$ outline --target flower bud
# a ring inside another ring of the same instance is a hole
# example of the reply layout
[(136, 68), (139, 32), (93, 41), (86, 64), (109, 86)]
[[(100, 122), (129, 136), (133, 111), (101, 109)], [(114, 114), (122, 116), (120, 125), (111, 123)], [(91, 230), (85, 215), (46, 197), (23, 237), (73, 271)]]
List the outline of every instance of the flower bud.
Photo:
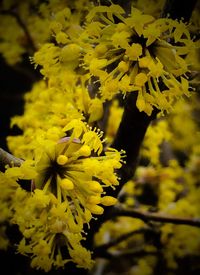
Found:
[(98, 196), (89, 196), (88, 200), (87, 200), (89, 204), (96, 204), (100, 203), (101, 199), (100, 196), (96, 195)]
[(105, 197), (101, 198), (101, 204), (103, 204), (105, 206), (111, 206), (116, 204), (117, 203), (117, 199), (111, 196), (103, 196)]
[(72, 181), (68, 179), (64, 178), (66, 179), (62, 179), (60, 183), (60, 187), (65, 190), (73, 190), (74, 189), (74, 185)]
[(102, 193), (103, 191), (103, 189), (99, 182), (95, 181), (89, 181), (88, 184), (88, 188), (92, 191), (98, 193)]
[(101, 206), (92, 204), (88, 204), (85, 206), (89, 209), (92, 214), (100, 215), (103, 214), (104, 210)]
[(68, 157), (64, 155), (59, 155), (57, 158), (57, 163), (60, 165), (65, 165), (68, 161)]
[(80, 155), (86, 157), (90, 156), (91, 154), (91, 150), (89, 146), (88, 145), (84, 145), (80, 148), (79, 153)]

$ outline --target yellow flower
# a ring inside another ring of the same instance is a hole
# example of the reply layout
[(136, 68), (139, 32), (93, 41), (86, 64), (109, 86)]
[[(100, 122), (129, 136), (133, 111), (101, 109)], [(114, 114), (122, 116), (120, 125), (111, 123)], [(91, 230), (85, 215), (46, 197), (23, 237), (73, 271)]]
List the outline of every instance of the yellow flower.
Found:
[(133, 44), (129, 47), (126, 48), (126, 52), (125, 53), (129, 58), (129, 60), (136, 61), (142, 54), (142, 46), (140, 44), (136, 43), (134, 44)]
[[(31, 148), (34, 160), (30, 160), (24, 161), (20, 167), (14, 167), (8, 168), (2, 176), (2, 185), (6, 181), (8, 181), (0, 198), (3, 201), (2, 208), (3, 221), (12, 217), (12, 222), (18, 225), (23, 237), (18, 247), (18, 252), (32, 257), (31, 266), (36, 268), (40, 268), (48, 272), (53, 266), (58, 267), (63, 266), (70, 261), (72, 261), (79, 266), (85, 268), (91, 268), (93, 264), (91, 257), (91, 252), (86, 250), (81, 243), (83, 239), (83, 228), (84, 224), (88, 224), (94, 215), (102, 215), (104, 211), (104, 206), (110, 206), (116, 203), (116, 199), (106, 195), (106, 187), (113, 187), (119, 184), (116, 172), (121, 166), (121, 154), (123, 153), (109, 147), (103, 155), (103, 133), (95, 128), (94, 130), (79, 119), (74, 119), (62, 128), (52, 127), (48, 129), (45, 139), (42, 138), (35, 133), (37, 146)], [(19, 179), (32, 179), (32, 192), (28, 192), (20, 188), (16, 181)], [(66, 248), (69, 253), (68, 257), (64, 256), (61, 251), (61, 246)], [(60, 138), (60, 133), (66, 132), (69, 136)], [(10, 210), (5, 212), (6, 208)]]
[[(111, 4), (109, 7), (103, 6), (94, 7), (89, 13), (82, 33), (76, 43), (82, 45), (83, 50), (81, 54), (84, 62), (83, 66), (90, 74), (98, 77), (100, 84), (100, 97), (103, 101), (113, 99), (117, 93), (138, 92), (137, 105), (140, 111), (144, 111), (150, 116), (154, 107), (164, 112), (169, 112), (173, 103), (179, 98), (185, 95), (189, 96), (189, 85), (185, 73), (189, 72), (188, 65), (188, 60), (182, 55), (187, 55), (191, 52), (195, 51), (196, 47), (190, 36), (187, 26), (182, 22), (175, 21), (171, 19), (155, 19), (153, 16), (144, 14), (136, 8), (131, 8), (131, 14), (125, 17), (123, 9), (119, 6)], [(91, 25), (100, 23), (99, 28), (96, 30), (97, 34), (86, 39), (88, 33)], [(115, 23), (114, 16), (118, 19), (119, 23)], [(174, 93), (178, 86), (178, 93)], [(187, 82), (187, 85), (183, 82)]]
[[(101, 138), (103, 134), (100, 130), (92, 131), (84, 122), (77, 120), (73, 120), (65, 126), (64, 130), (68, 132), (71, 131), (71, 137), (61, 139), (57, 144), (55, 143), (42, 144), (43, 148), (40, 149), (41, 153), (40, 152), (41, 158), (37, 158), (36, 169), (38, 172), (38, 176), (35, 181), (36, 188), (41, 188), (45, 190), (51, 190), (60, 202), (63, 201), (63, 197), (72, 196), (70, 203), (74, 202), (75, 206), (78, 202), (76, 196), (82, 205), (82, 209), (90, 196), (95, 194), (95, 192), (102, 192), (101, 181), (106, 185), (110, 186), (118, 184), (117, 177), (114, 172), (114, 169), (121, 167), (120, 159), (121, 159), (120, 153), (116, 150), (110, 149), (106, 152), (105, 156), (99, 156), (102, 153), (103, 147)], [(94, 181), (93, 176), (101, 182)], [(95, 156), (96, 152), (98, 156)]]
[[(91, 268), (93, 264), (91, 257), (91, 252), (86, 250), (81, 244), (83, 228), (84, 223), (89, 223), (93, 215), (102, 215), (104, 211), (103, 206), (110, 206), (116, 203), (116, 199), (110, 196), (105, 196), (105, 187), (118, 185), (118, 179), (115, 170), (121, 168), (121, 153), (116, 150), (109, 148), (105, 155), (99, 156), (102, 152), (103, 147), (101, 139), (103, 133), (97, 130), (93, 131), (83, 122), (79, 120), (71, 120), (64, 128), (72, 136), (63, 138), (56, 142), (50, 140), (46, 140), (40, 144), (35, 152), (35, 161), (30, 163), (33, 171), (28, 171), (26, 162), (20, 167), (8, 168), (6, 176), (15, 178), (29, 178), (34, 175), (33, 185), (34, 187), (33, 193), (29, 193), (24, 190), (20, 189), (16, 192), (12, 207), (14, 211), (13, 222), (17, 224), (21, 232), (24, 237), (21, 241), (18, 247), (18, 252), (28, 255), (32, 255), (31, 266), (49, 271), (54, 266), (59, 267), (70, 261), (72, 261), (80, 267), (87, 268)], [(61, 245), (66, 247), (70, 256), (66, 259), (61, 252)]]

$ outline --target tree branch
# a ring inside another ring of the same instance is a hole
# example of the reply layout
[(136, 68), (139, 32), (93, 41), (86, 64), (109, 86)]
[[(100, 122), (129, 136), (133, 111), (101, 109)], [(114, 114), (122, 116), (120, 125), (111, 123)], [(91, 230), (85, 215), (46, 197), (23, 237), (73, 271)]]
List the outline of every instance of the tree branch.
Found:
[(7, 152), (1, 148), (0, 149), (0, 171), (4, 172), (5, 170), (5, 166), (7, 165), (11, 166), (9, 167), (16, 166), (18, 167), (22, 164), (23, 160), (14, 156), (11, 154)]
[(106, 250), (114, 246), (120, 244), (118, 243), (122, 242), (135, 235), (144, 233), (149, 232), (153, 232), (153, 229), (149, 227), (145, 227), (143, 228), (139, 228), (141, 229), (131, 231), (127, 233), (123, 234), (117, 238), (105, 244), (99, 246), (94, 249), (94, 256), (97, 257), (101, 256)]
[(139, 156), (139, 152), (147, 129), (153, 119), (155, 119), (158, 112), (156, 109), (153, 111), (151, 116), (149, 116), (144, 112), (140, 112), (137, 107), (136, 104), (137, 97), (137, 93), (133, 92), (128, 95), (125, 104), (123, 116), (117, 133), (113, 144), (110, 146), (118, 150), (124, 149), (126, 153), (126, 157), (125, 159), (126, 163), (122, 165), (121, 169), (118, 172), (120, 178), (120, 182), (119, 186), (117, 186), (115, 190), (110, 190), (112, 196), (117, 196), (122, 187), (126, 182), (132, 178), (135, 172), (138, 162)]
[(162, 213), (154, 213), (142, 210), (136, 209), (125, 209), (122, 207), (113, 207), (109, 217), (107, 215), (107, 219), (123, 216), (137, 218), (144, 221), (145, 222), (149, 222), (151, 221), (163, 223), (170, 223), (180, 225), (188, 225), (196, 227), (200, 227), (200, 218), (185, 218), (177, 217)]

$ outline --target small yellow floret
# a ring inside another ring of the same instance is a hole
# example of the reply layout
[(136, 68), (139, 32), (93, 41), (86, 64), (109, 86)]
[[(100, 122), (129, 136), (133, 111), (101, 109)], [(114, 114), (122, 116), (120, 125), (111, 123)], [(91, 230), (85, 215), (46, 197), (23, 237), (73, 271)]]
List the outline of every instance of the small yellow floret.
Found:
[(92, 204), (88, 204), (85, 206), (89, 209), (92, 214), (100, 215), (103, 214), (104, 210), (101, 206)]
[(129, 47), (126, 49), (126, 53), (128, 56), (130, 60), (134, 60), (136, 61), (142, 54), (142, 46), (140, 44), (136, 43), (134, 44), (133, 44)]
[(142, 68), (147, 68), (150, 64), (152, 61), (149, 57), (146, 56), (139, 59), (139, 67)]
[(102, 193), (103, 191), (103, 189), (99, 182), (95, 181), (89, 181), (88, 184), (88, 188), (92, 191), (96, 192), (97, 193)]
[(100, 196), (96, 195), (98, 196), (89, 196), (88, 201), (89, 204), (96, 204), (100, 203), (101, 199)]
[(92, 218), (91, 212), (87, 209), (86, 208), (84, 214), (84, 218), (86, 222), (86, 223), (90, 222), (90, 221)]
[(90, 72), (95, 75), (98, 71), (99, 70), (103, 68), (107, 65), (107, 59), (103, 59), (93, 58), (90, 63), (89, 68)]
[(49, 195), (51, 203), (56, 205), (57, 203), (58, 205), (58, 200), (54, 194), (52, 193), (49, 194)]
[(73, 190), (74, 189), (74, 185), (72, 181), (68, 179), (64, 178), (66, 179), (62, 179), (60, 183), (60, 187), (63, 189), (68, 190)]
[(95, 51), (97, 54), (102, 55), (108, 50), (107, 46), (103, 44), (100, 44), (96, 46)]
[(60, 165), (65, 165), (68, 161), (68, 157), (64, 155), (59, 155), (57, 158), (57, 163)]
[(128, 43), (130, 35), (130, 33), (126, 31), (123, 31), (119, 32), (114, 32), (114, 33), (111, 38), (113, 46), (114, 44), (115, 46), (116, 47), (127, 48), (129, 44)]
[(118, 185), (119, 183), (117, 178), (114, 174), (112, 175), (111, 175), (109, 179), (110, 183), (114, 185)]
[(135, 80), (135, 85), (142, 87), (147, 81), (148, 79), (145, 73), (140, 73), (136, 75)]
[(79, 58), (80, 50), (81, 50), (79, 46), (75, 44), (69, 44), (62, 48), (62, 49), (60, 53), (60, 61), (65, 62), (69, 62), (75, 60)]
[(87, 157), (91, 155), (91, 150), (89, 146), (88, 145), (84, 145), (80, 148), (79, 153), (82, 157), (83, 156)]
[(127, 63), (123, 61), (121, 61), (118, 65), (118, 67), (119, 71), (124, 73), (128, 71), (129, 69), (129, 67)]
[(61, 31), (56, 34), (56, 39), (57, 43), (59, 43), (66, 44), (69, 40), (67, 34)]
[(117, 203), (117, 199), (111, 196), (103, 196), (105, 197), (101, 198), (101, 204), (103, 204), (105, 206), (111, 206), (116, 204)]
[(146, 106), (146, 103), (144, 99), (143, 95), (141, 91), (139, 91), (136, 103), (136, 105), (140, 112), (145, 110)]
[(90, 114), (89, 121), (87, 122), (91, 123), (100, 119), (103, 115), (103, 105), (102, 101), (98, 98), (93, 98), (95, 99), (91, 99), (90, 104), (90, 106), (88, 112)]
[(50, 23), (50, 28), (53, 32), (57, 33), (61, 31), (62, 29), (62, 24), (60, 22), (54, 21)]

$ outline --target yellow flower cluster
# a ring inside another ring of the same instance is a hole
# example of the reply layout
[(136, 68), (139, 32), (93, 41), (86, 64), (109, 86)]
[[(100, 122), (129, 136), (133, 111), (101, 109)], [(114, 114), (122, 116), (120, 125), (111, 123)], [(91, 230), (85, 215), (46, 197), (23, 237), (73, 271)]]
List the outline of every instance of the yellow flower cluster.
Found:
[[(189, 71), (189, 63), (182, 57), (195, 50), (196, 45), (190, 37), (189, 31), (187, 27), (184, 23), (168, 19), (156, 19), (152, 16), (144, 14), (136, 8), (132, 8), (131, 14), (127, 17), (124, 16), (125, 12), (119, 5), (111, 5), (110, 7), (100, 6), (94, 7), (86, 17), (87, 21), (82, 32), (76, 42), (81, 47), (82, 51), (81, 57), (83, 61), (83, 67), (88, 70), (91, 76), (97, 77), (100, 83), (100, 92), (102, 100), (110, 100), (119, 92), (126, 94), (134, 91), (138, 93), (137, 106), (140, 111), (144, 111), (150, 116), (154, 106), (162, 111), (170, 111), (175, 100), (185, 95), (189, 96), (189, 84), (185, 74)], [(113, 15), (117, 18), (118, 23), (114, 22)]]
[[(23, 135), (8, 137), (8, 144), (10, 149), (15, 155), (24, 159), (33, 159), (32, 168), (37, 175), (23, 174), (22, 169), (27, 166), (25, 161), (21, 167), (10, 167), (6, 171), (16, 184), (13, 193), (3, 193), (4, 200), (9, 202), (7, 209), (12, 209), (11, 213), (4, 214), (7, 218), (18, 225), (23, 237), (18, 247), (18, 251), (23, 254), (32, 256), (32, 267), (41, 268), (48, 272), (52, 267), (63, 267), (68, 261), (72, 261), (80, 267), (91, 269), (93, 262), (91, 252), (86, 250), (81, 243), (84, 238), (84, 225), (89, 223), (93, 216), (103, 214), (105, 206), (111, 206), (117, 202), (116, 198), (106, 195), (106, 188), (118, 185), (118, 178), (114, 170), (121, 168), (121, 153), (116, 150), (109, 148), (103, 154), (103, 133), (95, 127), (93, 131), (84, 121), (91, 125), (100, 119), (103, 113), (103, 105), (101, 100), (97, 97), (90, 95), (87, 81), (88, 77), (77, 74), (74, 70), (78, 66), (80, 48), (76, 44), (64, 46), (66, 35), (63, 31), (68, 31), (69, 38), (71, 32), (75, 38), (80, 28), (75, 32), (79, 19), (70, 25), (68, 19), (73, 17), (68, 7), (55, 13), (55, 18), (50, 27), (59, 46), (50, 43), (44, 44), (34, 56), (34, 61), (42, 67), (41, 71), (45, 77), (45, 81), (40, 81), (34, 85), (32, 91), (25, 95), (25, 108), (24, 115), (12, 118), (12, 125), (16, 125), (23, 130)], [(31, 179), (32, 192), (30, 193), (20, 188), (17, 183), (21, 177)], [(61, 253), (64, 248), (68, 254), (67, 258)], [(40, 8), (43, 14), (47, 8)], [(76, 5), (82, 3), (85, 1), (78, 1)]]
[[(162, 210), (171, 214), (174, 216), (185, 217), (183, 216), (192, 217), (200, 217), (199, 190), (196, 186), (199, 178), (197, 170), (199, 169), (197, 165), (194, 170), (194, 166), (188, 163), (186, 170), (181, 167), (174, 161), (172, 161), (170, 167), (163, 169), (164, 174), (161, 179), (159, 193), (159, 206)], [(162, 233), (161, 240), (165, 247), (164, 255), (168, 265), (170, 268), (174, 269), (178, 267), (177, 259), (189, 256), (190, 254), (194, 255), (198, 255), (199, 251), (200, 239), (200, 233), (198, 228), (193, 228), (185, 225), (179, 226), (174, 225), (170, 224), (162, 225), (161, 231)], [(193, 173), (195, 169), (197, 173)]]
[[(172, 136), (171, 143), (174, 149), (182, 152), (185, 154), (192, 154), (190, 153), (194, 150), (193, 148), (198, 145), (200, 136), (200, 133), (198, 125), (198, 117), (194, 115), (196, 113), (194, 112), (199, 112), (199, 101), (198, 97), (194, 95), (187, 100), (181, 100), (174, 105), (174, 109), (169, 116), (167, 122), (169, 126), (168, 126), (171, 132), (172, 132)], [(183, 125), (183, 120), (184, 122), (184, 128)]]
[(160, 153), (162, 152), (161, 145), (162, 147), (165, 142), (167, 142), (171, 141), (171, 133), (170, 133), (167, 121), (162, 119), (157, 121), (153, 124), (153, 123), (148, 127), (143, 144), (141, 154), (143, 157), (148, 159), (152, 165), (160, 165)]
[[(95, 77), (100, 83), (99, 96), (102, 101), (113, 99), (119, 92), (126, 94), (130, 92), (135, 92), (138, 94), (137, 101), (137, 106), (140, 111), (143, 111), (150, 115), (154, 107), (164, 112), (169, 112), (177, 99), (185, 95), (190, 96), (189, 88), (189, 83), (186, 75), (190, 70), (191, 59), (199, 45), (191, 39), (188, 27), (184, 23), (169, 19), (156, 19), (150, 15), (146, 15), (136, 8), (132, 8), (131, 13), (128, 17), (124, 17), (125, 11), (119, 6), (113, 4), (109, 6), (94, 6), (86, 16), (86, 22), (83, 26), (77, 23), (69, 26), (67, 18), (70, 16), (68, 11), (64, 21), (56, 18), (51, 25), (57, 43), (50, 43), (44, 44), (38, 52), (33, 56), (33, 62), (42, 66), (41, 72), (44, 76), (49, 78), (62, 72), (67, 69), (74, 70), (91, 82), (91, 77)], [(113, 19), (113, 15), (117, 19), (118, 23)]]
[[(57, 81), (54, 85), (49, 85), (44, 81), (37, 82), (33, 87), (31, 91), (25, 95), (25, 100), (26, 102), (24, 114), (23, 116), (17, 116), (12, 118), (11, 126), (16, 125), (23, 130), (23, 135), (17, 136), (9, 136), (7, 139), (10, 150), (17, 156), (22, 158), (33, 157), (33, 151), (38, 145), (38, 141), (48, 139), (56, 141), (65, 135), (64, 126), (73, 119), (86, 120), (91, 124), (100, 119), (103, 113), (103, 109), (102, 102), (97, 98), (91, 98), (88, 93), (88, 91), (85, 86), (76, 84), (76, 82), (73, 84), (70, 82), (78, 80), (74, 75), (69, 81), (68, 87), (66, 82), (67, 90), (57, 85)], [(64, 79), (62, 75), (59, 75), (60, 79)], [(70, 75), (68, 75), (69, 79)]]
[(5, 173), (0, 172), (0, 209), (1, 213), (0, 218), (0, 240), (1, 238), (0, 247), (2, 249), (6, 249), (9, 242), (10, 241), (6, 238), (5, 229), (6, 229), (5, 224), (10, 222), (13, 217), (13, 198), (14, 200), (16, 194), (16, 190), (19, 188), (18, 179), (20, 178), (21, 180), (25, 179), (27, 180), (32, 179), (36, 177), (37, 173), (33, 167), (33, 161), (29, 160), (27, 160), (22, 163), (21, 167), (14, 167), (6, 170)]
[[(103, 6), (94, 4), (87, 0), (68, 1), (67, 5), (65, 0), (50, 0), (40, 4), (38, 0), (17, 4), (18, 14), (28, 31), (34, 45), (38, 49), (30, 59), (39, 68), (45, 79), (35, 84), (30, 92), (25, 95), (25, 115), (12, 118), (11, 125), (16, 125), (23, 131), (22, 135), (7, 138), (10, 151), (16, 156), (26, 160), (20, 167), (6, 167), (5, 173), (0, 173), (0, 225), (0, 248), (6, 249), (8, 241), (5, 237), (5, 221), (17, 224), (23, 237), (18, 246), (18, 252), (32, 257), (31, 266), (48, 272), (52, 267), (63, 267), (71, 261), (81, 268), (91, 269), (94, 263), (90, 252), (82, 244), (87, 232), (91, 219), (96, 219), (96, 215), (102, 215), (106, 206), (111, 206), (117, 204), (117, 199), (106, 194), (109, 188), (114, 188), (120, 183), (115, 170), (121, 169), (123, 153), (108, 147), (116, 134), (123, 112), (123, 107), (119, 106), (116, 96), (121, 93), (125, 96), (132, 92), (137, 94), (137, 108), (148, 115), (152, 114), (153, 108), (160, 110), (161, 114), (172, 111), (165, 121), (159, 117), (157, 122), (149, 126), (140, 155), (150, 163), (148, 167), (140, 166), (137, 171), (135, 179), (126, 183), (120, 194), (124, 199), (124, 206), (133, 207), (139, 205), (146, 210), (152, 204), (144, 201), (146, 186), (155, 196), (155, 205), (161, 211), (174, 215), (194, 217), (199, 216), (199, 191), (196, 187), (199, 181), (200, 153), (198, 124), (192, 120), (192, 112), (197, 106), (198, 98), (188, 100), (189, 104), (183, 101), (184, 96), (190, 97), (188, 76), (193, 64), (195, 69), (199, 68), (197, 57), (199, 42), (191, 39), (189, 30), (193, 27), (171, 19), (155, 19), (164, 1), (158, 1), (155, 6), (143, 7), (143, 11), (136, 8), (141, 6), (142, 0), (135, 1), (129, 15), (118, 5)], [(29, 43), (23, 29), (19, 27), (16, 17), (9, 15), (5, 11), (11, 10), (16, 1), (3, 1), (2, 7), (5, 14), (0, 14), (1, 23), (0, 30), (0, 51), (11, 65), (19, 62)], [(175, 259), (187, 255), (188, 248), (197, 253), (200, 242), (189, 242), (188, 233), (195, 239), (200, 239), (196, 229), (182, 230), (176, 226), (167, 225), (160, 227), (161, 243), (165, 246), (164, 255), (168, 266), (173, 268), (177, 265)], [(146, 227), (143, 221), (126, 217), (105, 223), (95, 238), (97, 246), (118, 237), (124, 233)], [(130, 274), (152, 274), (156, 263), (155, 257), (143, 257), (130, 271)], [(114, 253), (120, 249), (133, 247), (146, 241), (144, 234), (137, 235), (111, 248)], [(108, 119), (105, 134), (96, 128), (104, 113), (104, 105), (110, 99)], [(173, 157), (173, 150), (182, 151), (189, 156), (184, 168)], [(167, 141), (172, 152), (164, 166), (161, 157), (163, 145)], [(28, 180), (31, 185), (31, 193), (20, 188), (20, 180)], [(156, 248), (148, 244), (144, 244), (145, 251), (155, 252)], [(32, 4), (36, 5), (33, 14), (30, 14)], [(4, 26), (9, 26), (6, 34)], [(151, 12), (151, 16), (142, 12)]]
[[(72, 119), (62, 130), (70, 135), (57, 140), (47, 139), (36, 140), (37, 146), (33, 149), (34, 161), (25, 162), (19, 167), (12, 167), (7, 169), (5, 174), (2, 174), (3, 182), (8, 181), (2, 196), (9, 202), (9, 208), (2, 204), (5, 214), (4, 220), (9, 217), (12, 223), (16, 223), (18, 225), (23, 237), (18, 247), (18, 251), (25, 255), (32, 255), (31, 267), (41, 268), (48, 272), (53, 266), (58, 267), (63, 267), (65, 263), (72, 261), (80, 267), (90, 269), (94, 263), (91, 257), (91, 252), (86, 250), (81, 243), (84, 238), (83, 224), (88, 224), (94, 215), (101, 215), (104, 211), (104, 206), (110, 206), (116, 204), (117, 199), (110, 196), (106, 196), (106, 188), (118, 185), (118, 178), (114, 170), (121, 168), (121, 153), (116, 150), (108, 148), (104, 155), (102, 155), (103, 146), (101, 138), (103, 133), (98, 130), (93, 130), (80, 120), (76, 119)], [(32, 179), (32, 194), (18, 187), (16, 180), (23, 179)], [(70, 253), (68, 257), (62, 255), (61, 251), (61, 247)], [(12, 215), (10, 214), (9, 209), (12, 209)], [(11, 187), (7, 184), (11, 181)], [(11, 188), (13, 183), (15, 188)]]

